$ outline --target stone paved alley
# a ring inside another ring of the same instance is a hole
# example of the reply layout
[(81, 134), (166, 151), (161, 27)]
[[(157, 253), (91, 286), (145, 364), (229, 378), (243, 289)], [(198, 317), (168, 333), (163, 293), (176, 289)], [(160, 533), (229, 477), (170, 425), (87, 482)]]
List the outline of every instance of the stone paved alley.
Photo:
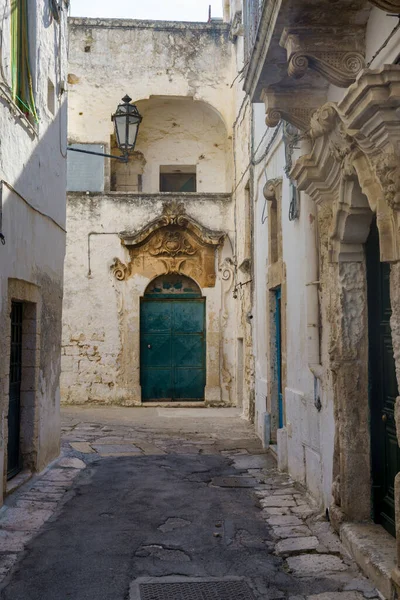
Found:
[[(63, 410), (63, 444), (61, 458), (9, 496), (0, 514), (0, 548), (1, 598), (5, 600), (182, 600), (186, 598), (234, 599), (357, 600), (380, 597), (347, 555), (325, 519), (318, 515), (300, 489), (285, 475), (278, 472), (272, 455), (262, 449), (249, 424), (233, 409), (169, 409), (75, 408)], [(205, 595), (184, 595), (189, 582), (203, 589)]]

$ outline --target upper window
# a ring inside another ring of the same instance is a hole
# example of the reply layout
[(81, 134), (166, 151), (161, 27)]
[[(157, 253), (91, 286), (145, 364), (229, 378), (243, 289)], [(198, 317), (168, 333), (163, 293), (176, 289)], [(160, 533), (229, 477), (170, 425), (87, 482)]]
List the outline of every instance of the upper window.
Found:
[(160, 166), (160, 192), (196, 192), (197, 187), (196, 182), (196, 166), (180, 166), (175, 165), (171, 166)]
[(29, 33), (28, 0), (11, 0), (11, 71), (12, 93), (13, 99), (22, 112), (31, 117), (34, 121), (38, 121), (34, 97), (32, 75), (30, 60)]

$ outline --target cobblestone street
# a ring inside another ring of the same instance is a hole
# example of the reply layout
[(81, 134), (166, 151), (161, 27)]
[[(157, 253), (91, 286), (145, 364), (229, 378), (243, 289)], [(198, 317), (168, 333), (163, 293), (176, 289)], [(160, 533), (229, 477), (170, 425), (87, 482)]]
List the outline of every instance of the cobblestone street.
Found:
[(278, 472), (272, 454), (263, 451), (249, 424), (242, 420), (235, 409), (92, 408), (64, 408), (62, 455), (47, 471), (33, 477), (7, 498), (6, 505), (0, 512), (0, 572), (2, 579), (1, 597), (5, 600), (65, 600), (137, 600), (145, 598), (180, 600), (189, 584), (215, 587), (203, 589), (222, 590), (219, 595), (208, 594), (210, 598), (317, 600), (357, 600), (380, 597), (348, 556), (328, 523), (309, 502), (303, 492), (285, 475)]

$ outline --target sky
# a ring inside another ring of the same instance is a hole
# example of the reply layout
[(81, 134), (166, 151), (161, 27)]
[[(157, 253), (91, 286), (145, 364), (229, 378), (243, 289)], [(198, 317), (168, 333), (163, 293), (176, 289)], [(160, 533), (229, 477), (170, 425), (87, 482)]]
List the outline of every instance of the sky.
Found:
[(222, 17), (222, 0), (115, 0), (110, 2), (110, 0), (71, 0), (71, 16), (88, 17), (120, 18), (149, 19), (191, 21), (202, 21), (204, 22), (208, 20), (208, 8), (211, 3), (212, 7), (212, 17)]

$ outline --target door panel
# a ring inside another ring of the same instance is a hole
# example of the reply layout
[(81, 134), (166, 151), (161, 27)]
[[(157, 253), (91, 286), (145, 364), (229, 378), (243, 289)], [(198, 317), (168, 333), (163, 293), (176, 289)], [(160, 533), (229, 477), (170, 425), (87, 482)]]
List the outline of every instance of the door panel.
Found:
[(141, 374), (142, 396), (144, 401), (159, 400), (203, 400), (205, 384), (205, 303), (203, 299), (174, 299), (170, 298), (158, 299), (144, 298), (141, 305)]
[(189, 335), (177, 334), (172, 337), (173, 356), (174, 364), (178, 367), (198, 367), (203, 365), (204, 345), (203, 335)]
[(171, 337), (170, 333), (160, 333), (156, 334), (144, 333), (141, 340), (141, 356), (142, 366), (154, 368), (157, 367), (170, 367), (172, 360), (172, 356)]
[(147, 333), (164, 332), (170, 332), (172, 325), (172, 317), (171, 302), (159, 302), (155, 301), (146, 303), (146, 308), (141, 315), (141, 330)]
[(173, 370), (169, 368), (159, 368), (155, 369), (147, 368), (143, 368), (141, 374), (141, 378), (142, 394), (144, 399), (152, 399), (162, 401), (171, 401), (173, 393)]
[(204, 396), (204, 370), (201, 368), (196, 369), (192, 368), (191, 369), (177, 368), (175, 371), (174, 394), (174, 399), (198, 400), (202, 400)]
[(371, 425), (371, 458), (373, 489), (373, 502), (374, 520), (384, 526), (390, 534), (395, 535), (394, 480), (396, 475), (400, 470), (400, 450), (398, 446), (394, 413), (395, 400), (398, 392), (390, 324), (391, 311), (390, 298), (390, 264), (380, 262), (378, 230), (374, 221), (366, 246), (368, 295), (369, 357), (369, 370)]
[(204, 331), (204, 302), (200, 301), (183, 300), (179, 301), (174, 301), (173, 306), (173, 328), (175, 332), (194, 333), (202, 334)]

